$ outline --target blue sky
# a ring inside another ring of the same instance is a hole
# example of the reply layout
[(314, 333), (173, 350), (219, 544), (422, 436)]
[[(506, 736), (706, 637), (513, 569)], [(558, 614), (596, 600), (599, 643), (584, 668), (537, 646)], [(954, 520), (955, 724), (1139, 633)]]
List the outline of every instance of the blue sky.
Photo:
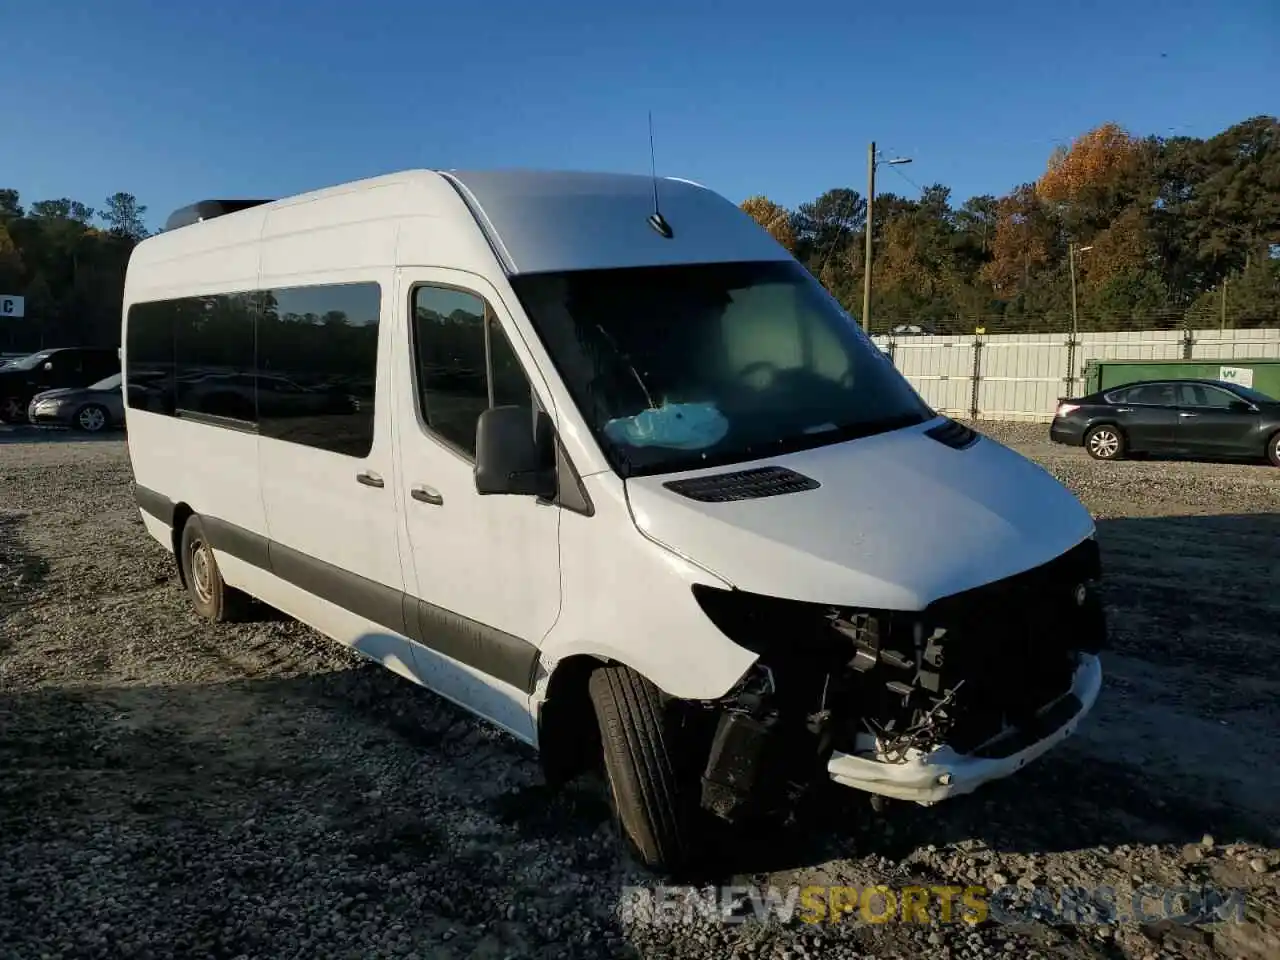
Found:
[[(736, 201), (761, 192), (791, 207), (833, 186), (865, 186), (867, 141), (914, 161), (900, 171), (917, 184), (946, 183), (957, 202), (976, 193), (1001, 193), (1040, 174), (1053, 145), (1109, 119), (1140, 133), (1208, 135), (1251, 115), (1280, 112), (1280, 4), (1273, 0), (1075, 0), (1057, 3), (920, 0), (913, 2), (621, 2), (405, 2), (113, 0), (0, 0), (0, 185), (19, 189), (25, 202), (68, 195), (94, 205), (118, 189), (136, 194), (154, 227), (175, 207), (205, 197), (283, 195), (407, 167), (545, 167), (648, 172), (647, 111), (653, 110), (659, 172), (697, 179)], [(913, 194), (914, 186), (883, 170), (878, 189)]]

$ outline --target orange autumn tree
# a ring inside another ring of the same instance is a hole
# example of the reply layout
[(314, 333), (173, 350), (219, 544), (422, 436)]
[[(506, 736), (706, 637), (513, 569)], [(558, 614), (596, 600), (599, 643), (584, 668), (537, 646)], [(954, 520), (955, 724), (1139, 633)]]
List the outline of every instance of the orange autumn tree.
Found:
[(796, 245), (796, 236), (791, 224), (791, 213), (785, 208), (762, 195), (748, 197), (740, 207), (775, 238), (774, 239), (789, 251), (794, 252)]
[(998, 202), (995, 234), (991, 248), (991, 259), (980, 269), (980, 276), (998, 296), (1006, 297), (1027, 289), (1034, 273), (1049, 264), (1051, 248), (1057, 232), (1056, 225), (1032, 184), (1023, 184)]
[(1137, 172), (1142, 158), (1142, 142), (1114, 123), (1105, 123), (1074, 140), (1069, 148), (1059, 147), (1051, 157), (1046, 171), (1036, 183), (1036, 194), (1050, 204), (1067, 205), (1096, 202), (1103, 199), (1102, 195), (1119, 187)]
[(1063, 224), (1066, 240), (1093, 247), (1078, 263), (1079, 273), (1087, 286), (1097, 290), (1118, 279), (1140, 273), (1150, 258), (1151, 250), (1144, 213), (1138, 204), (1138, 184), (1146, 157), (1144, 142), (1114, 123), (1105, 123), (1074, 140), (1069, 148), (1058, 148), (1050, 158), (1048, 168), (1036, 184), (1036, 195), (1055, 209)]

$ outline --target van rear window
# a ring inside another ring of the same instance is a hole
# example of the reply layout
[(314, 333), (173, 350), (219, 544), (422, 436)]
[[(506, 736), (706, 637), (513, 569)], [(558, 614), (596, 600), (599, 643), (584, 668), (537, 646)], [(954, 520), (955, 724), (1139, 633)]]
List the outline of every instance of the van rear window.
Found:
[(377, 341), (381, 303), (380, 284), (368, 282), (238, 292), (133, 304), (127, 317), (126, 360), (130, 407), (232, 428), (254, 430), (260, 435), (355, 457), (366, 457), (372, 447)]

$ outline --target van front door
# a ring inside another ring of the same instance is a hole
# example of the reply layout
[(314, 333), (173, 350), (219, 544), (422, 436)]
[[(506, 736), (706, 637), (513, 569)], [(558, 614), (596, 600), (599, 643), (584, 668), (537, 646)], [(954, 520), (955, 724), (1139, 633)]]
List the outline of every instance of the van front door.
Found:
[(490, 406), (533, 405), (546, 388), (525, 373), (534, 369), (496, 291), (477, 276), (444, 270), (403, 270), (398, 287), (401, 308), (407, 310), (406, 339), (396, 351), (396, 414), (405, 532), (416, 583), (414, 610), (423, 672), (430, 686), (528, 741), (535, 735), (529, 709), (539, 645), (559, 615), (561, 597), (558, 543), (559, 507), (526, 496), (479, 496), (473, 483), (477, 417)]

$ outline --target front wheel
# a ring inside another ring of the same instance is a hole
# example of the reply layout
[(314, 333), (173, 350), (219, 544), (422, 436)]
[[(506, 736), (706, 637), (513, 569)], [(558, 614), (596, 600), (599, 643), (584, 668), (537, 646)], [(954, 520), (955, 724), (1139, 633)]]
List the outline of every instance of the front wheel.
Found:
[(101, 432), (110, 424), (110, 418), (106, 408), (98, 404), (88, 404), (76, 412), (75, 424), (78, 429), (85, 432), (94, 433)]
[(1084, 446), (1091, 457), (1100, 460), (1113, 460), (1118, 459), (1124, 454), (1125, 444), (1123, 436), (1118, 427), (1108, 424), (1094, 427), (1088, 431), (1084, 439)]
[(694, 809), (692, 791), (681, 782), (673, 755), (676, 748), (657, 687), (629, 667), (612, 664), (597, 668), (590, 677), (589, 691), (600, 729), (605, 773), (610, 789), (615, 817), (624, 835), (648, 869), (676, 872), (689, 865), (691, 856), (691, 832)]

